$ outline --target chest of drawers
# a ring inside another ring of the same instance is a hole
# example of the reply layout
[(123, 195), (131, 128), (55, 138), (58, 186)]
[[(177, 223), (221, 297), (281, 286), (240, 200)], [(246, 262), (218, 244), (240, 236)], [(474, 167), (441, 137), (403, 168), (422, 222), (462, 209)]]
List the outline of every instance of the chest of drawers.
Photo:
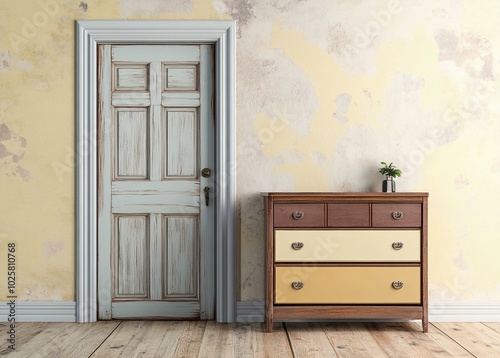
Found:
[(312, 319), (421, 319), (424, 333), (428, 329), (427, 296), (427, 207), (428, 193), (296, 193), (275, 192), (261, 194), (265, 197), (266, 234), (266, 330), (271, 333), (274, 320)]

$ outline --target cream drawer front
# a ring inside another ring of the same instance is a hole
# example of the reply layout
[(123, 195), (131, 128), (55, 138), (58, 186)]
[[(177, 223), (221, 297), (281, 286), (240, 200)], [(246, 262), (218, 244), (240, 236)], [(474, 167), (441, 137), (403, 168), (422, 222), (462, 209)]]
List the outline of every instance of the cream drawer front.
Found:
[(275, 262), (420, 262), (420, 230), (379, 230), (375, 231), (367, 230), (275, 230)]
[[(355, 267), (351, 266), (325, 267), (308, 267), (302, 266), (291, 267), (275, 266), (275, 304), (420, 304), (420, 267)], [(393, 287), (393, 283), (398, 288), (398, 280), (403, 286), (398, 289)], [(300, 289), (301, 282), (304, 286)], [(292, 287), (294, 282), (296, 288)]]

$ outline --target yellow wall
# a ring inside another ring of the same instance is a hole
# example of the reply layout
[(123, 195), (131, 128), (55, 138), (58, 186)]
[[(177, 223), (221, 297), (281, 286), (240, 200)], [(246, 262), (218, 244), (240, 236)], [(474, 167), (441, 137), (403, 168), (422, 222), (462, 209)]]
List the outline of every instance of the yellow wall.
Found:
[[(458, 3), (448, 0), (426, 0), (417, 6), (396, 0), (360, 2), (321, 0), (284, 1), (251, 0), (166, 0), (88, 0), (29, 0), (0, 3), (0, 257), (6, 257), (7, 242), (16, 241), (18, 248), (18, 294), (21, 300), (46, 301), (69, 301), (75, 299), (75, 231), (74, 20), (79, 19), (211, 19), (234, 18), (238, 20), (237, 57), (237, 179), (240, 300), (263, 300), (263, 204), (258, 192), (315, 190), (334, 191), (379, 191), (382, 178), (377, 172), (380, 161), (392, 161), (404, 171), (397, 183), (399, 191), (430, 191), (430, 302), (498, 302), (500, 298), (499, 221), (500, 183), (500, 35), (497, 30), (498, 0), (466, 0)], [(5, 284), (0, 286), (0, 293), (5, 297)]]

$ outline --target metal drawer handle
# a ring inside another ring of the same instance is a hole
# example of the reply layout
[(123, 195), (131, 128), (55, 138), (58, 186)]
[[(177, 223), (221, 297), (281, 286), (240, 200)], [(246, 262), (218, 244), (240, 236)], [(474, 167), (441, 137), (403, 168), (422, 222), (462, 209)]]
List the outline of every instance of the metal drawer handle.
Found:
[(397, 290), (400, 290), (402, 287), (403, 289), (404, 283), (401, 281), (393, 281), (392, 283), (392, 287)]
[(300, 281), (294, 281), (293, 283), (292, 281), (292, 286), (295, 290), (299, 290), (303, 288), (304, 286), (304, 282)]
[(401, 219), (404, 215), (403, 212), (399, 211), (396, 211), (392, 213), (392, 217), (397, 220)]
[(299, 250), (303, 248), (304, 244), (305, 243), (299, 242), (293, 242), (291, 245), (294, 250)]
[(296, 220), (302, 219), (304, 216), (304, 212), (298, 211), (296, 211), (292, 213), (292, 217)]
[(396, 250), (400, 250), (402, 249), (404, 245), (403, 242), (394, 242), (392, 245), (393, 249)]

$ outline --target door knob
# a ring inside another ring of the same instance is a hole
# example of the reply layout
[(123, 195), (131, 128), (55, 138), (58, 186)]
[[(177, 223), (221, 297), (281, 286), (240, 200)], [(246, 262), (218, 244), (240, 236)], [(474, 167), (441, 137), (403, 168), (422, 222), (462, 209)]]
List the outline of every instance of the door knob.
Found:
[(202, 169), (202, 176), (206, 178), (207, 178), (211, 176), (211, 170), (209, 168), (206, 168)]

